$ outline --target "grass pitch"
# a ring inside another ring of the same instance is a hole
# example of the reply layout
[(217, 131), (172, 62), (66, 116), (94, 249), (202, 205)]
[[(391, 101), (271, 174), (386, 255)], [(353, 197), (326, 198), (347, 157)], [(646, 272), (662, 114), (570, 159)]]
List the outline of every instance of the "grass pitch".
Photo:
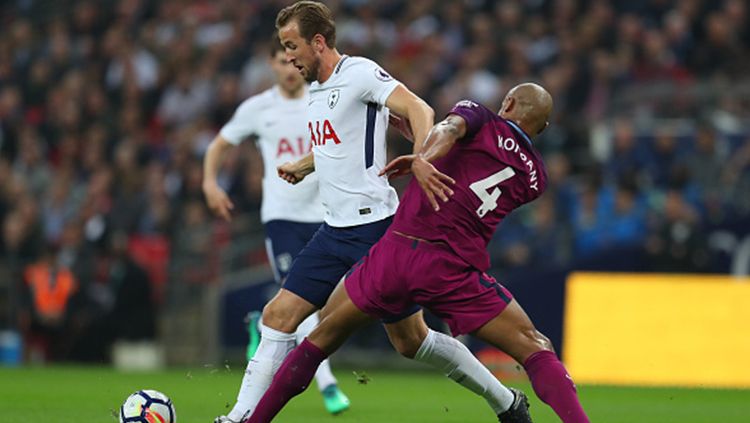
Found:
[[(51, 422), (55, 423), (116, 422), (115, 413), (122, 401), (135, 390), (148, 388), (160, 390), (171, 397), (175, 405), (179, 423), (211, 423), (216, 415), (226, 412), (233, 403), (243, 368), (199, 368), (148, 373), (120, 373), (105, 367), (57, 367), (0, 369), (0, 423)], [(365, 372), (368, 383), (362, 384), (352, 372), (337, 371), (340, 384), (352, 401), (352, 409), (338, 416), (327, 416), (314, 386), (301, 396), (294, 399), (275, 421), (282, 422), (326, 423), (441, 422), (491, 422), (496, 421), (485, 402), (442, 376), (427, 372), (396, 373), (388, 371), (370, 370)], [(750, 391), (664, 388), (627, 388), (596, 386), (578, 386), (581, 399), (593, 422), (610, 423), (719, 423), (750, 422)], [(537, 400), (528, 384), (513, 384), (526, 392), (532, 402), (531, 412), (536, 423), (558, 422), (549, 408)]]

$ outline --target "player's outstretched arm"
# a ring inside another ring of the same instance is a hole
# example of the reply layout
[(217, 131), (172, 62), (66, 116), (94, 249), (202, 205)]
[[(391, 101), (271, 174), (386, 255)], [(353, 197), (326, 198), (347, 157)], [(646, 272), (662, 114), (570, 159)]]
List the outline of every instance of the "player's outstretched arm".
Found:
[(436, 124), (431, 130), (424, 144), (422, 152), (417, 155), (429, 163), (445, 156), (454, 145), (457, 140), (463, 137), (466, 133), (466, 122), (460, 115), (450, 114), (442, 121)]
[(217, 135), (208, 147), (204, 160), (204, 175), (202, 188), (209, 208), (218, 216), (227, 221), (231, 221), (231, 210), (235, 207), (224, 190), (218, 185), (217, 180), (218, 171), (224, 156), (227, 151), (235, 147), (220, 135)]
[(277, 167), (277, 172), (279, 177), (292, 184), (296, 184), (302, 181), (304, 178), (315, 170), (314, 157), (313, 153), (311, 152), (295, 162), (288, 162)]
[(392, 161), (381, 171), (381, 175), (387, 174), (392, 177), (413, 173), (415, 177), (426, 194), (433, 208), (438, 212), (439, 206), (436, 197), (446, 202), (453, 192), (450, 186), (456, 183), (453, 179), (437, 170), (432, 164), (432, 162), (446, 155), (458, 139), (462, 138), (466, 132), (466, 121), (458, 115), (450, 115), (434, 126), (428, 136), (421, 153), (398, 157)]
[(411, 170), (435, 210), (439, 212), (439, 205), (435, 197), (439, 198), (444, 202), (448, 201), (449, 196), (453, 195), (453, 190), (449, 187), (456, 183), (453, 179), (437, 170), (431, 163), (445, 156), (451, 149), (457, 140), (464, 136), (466, 132), (466, 121), (458, 115), (450, 115), (432, 128), (421, 152), (417, 154), (411, 164)]
[[(430, 129), (434, 123), (434, 111), (426, 102), (401, 84), (395, 88), (386, 101), (386, 106), (396, 115), (406, 120), (401, 124), (406, 124), (413, 137), (414, 145), (413, 149), (414, 153), (418, 153), (421, 149)], [(403, 134), (404, 132), (403, 128), (397, 127)]]

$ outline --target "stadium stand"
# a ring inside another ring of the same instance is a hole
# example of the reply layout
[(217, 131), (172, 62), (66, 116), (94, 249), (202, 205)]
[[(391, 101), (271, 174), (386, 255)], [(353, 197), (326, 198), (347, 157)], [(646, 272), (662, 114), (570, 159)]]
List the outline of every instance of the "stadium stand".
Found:
[[(750, 16), (745, 0), (667, 1), (528, 0), (524, 1), (344, 0), (327, 2), (336, 12), (340, 51), (371, 56), (443, 114), (459, 99), (470, 98), (496, 109), (506, 89), (521, 81), (536, 80), (548, 88), (557, 102), (551, 129), (538, 140), (549, 168), (551, 187), (541, 201), (515, 214), (504, 225), (492, 247), (493, 264), (505, 274), (577, 268), (618, 269), (626, 251), (629, 269), (675, 272), (748, 272), (739, 252), (750, 227)], [(150, 285), (142, 288), (158, 310), (173, 283), (173, 292), (188, 292), (216, 281), (227, 259), (222, 254), (233, 240), (249, 233), (259, 237), (260, 159), (250, 142), (244, 144), (221, 176), (242, 216), (231, 225), (214, 221), (206, 208), (201, 191), (201, 158), (212, 137), (243, 99), (268, 87), (270, 81), (265, 52), (277, 10), (286, 2), (275, 0), (121, 0), (11, 0), (0, 3), (0, 271), (3, 292), (9, 291), (1, 324), (12, 328), (23, 315), (27, 331), (47, 321), (33, 309), (34, 294), (24, 277), (45, 257), (53, 253), (55, 266), (69, 271), (77, 290), (65, 305), (60, 325), (78, 337), (115, 327), (123, 293), (114, 272), (125, 262), (130, 273), (147, 275)], [(230, 259), (235, 270), (265, 261), (261, 242)], [(54, 358), (92, 359), (94, 354), (71, 341), (55, 348)], [(131, 259), (123, 258), (119, 242), (125, 234)], [(408, 151), (408, 144), (393, 141), (393, 154)], [(154, 320), (147, 319), (152, 329), (125, 337), (152, 337)]]

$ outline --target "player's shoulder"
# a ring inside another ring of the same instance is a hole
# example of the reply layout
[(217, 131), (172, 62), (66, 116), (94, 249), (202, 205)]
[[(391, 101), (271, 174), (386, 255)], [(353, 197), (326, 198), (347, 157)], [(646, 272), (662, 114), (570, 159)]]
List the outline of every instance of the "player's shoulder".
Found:
[(376, 78), (385, 82), (393, 79), (390, 74), (385, 71), (378, 63), (368, 58), (360, 56), (345, 56), (339, 63), (338, 68), (339, 66), (338, 72), (344, 75), (355, 75), (351, 77), (358, 81), (362, 77), (362, 72), (371, 72)]
[(243, 112), (254, 112), (265, 109), (274, 103), (278, 95), (278, 90), (276, 86), (273, 87), (254, 95), (246, 99), (238, 106), (237, 111), (238, 113)]
[(372, 67), (378, 67), (379, 65), (371, 59), (361, 56), (343, 56), (338, 65), (340, 68), (340, 72), (345, 72), (353, 68)]
[(498, 115), (480, 103), (467, 99), (456, 102), (447, 115), (456, 115), (463, 118), (466, 122), (473, 130), (472, 132), (476, 131), (486, 122), (495, 122), (500, 119)]
[(451, 111), (456, 110), (469, 110), (475, 113), (485, 114), (489, 116), (498, 116), (488, 108), (480, 103), (474, 101), (469, 99), (464, 99), (455, 103)]

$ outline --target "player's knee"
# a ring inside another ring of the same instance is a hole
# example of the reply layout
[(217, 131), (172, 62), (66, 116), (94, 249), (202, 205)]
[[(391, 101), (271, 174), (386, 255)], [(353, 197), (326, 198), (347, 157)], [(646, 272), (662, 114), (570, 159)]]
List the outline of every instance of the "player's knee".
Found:
[(529, 328), (525, 328), (522, 332), (524, 338), (527, 345), (528, 351), (531, 353), (542, 350), (554, 351), (554, 347), (549, 339), (535, 328), (531, 327)]
[(419, 339), (419, 337), (413, 336), (399, 336), (397, 337), (391, 337), (390, 339), (393, 346), (399, 354), (407, 358), (412, 359), (415, 357), (424, 339)]
[(291, 333), (296, 330), (299, 323), (290, 312), (289, 309), (281, 306), (276, 301), (271, 301), (263, 308), (262, 319), (263, 325), (282, 332)]

